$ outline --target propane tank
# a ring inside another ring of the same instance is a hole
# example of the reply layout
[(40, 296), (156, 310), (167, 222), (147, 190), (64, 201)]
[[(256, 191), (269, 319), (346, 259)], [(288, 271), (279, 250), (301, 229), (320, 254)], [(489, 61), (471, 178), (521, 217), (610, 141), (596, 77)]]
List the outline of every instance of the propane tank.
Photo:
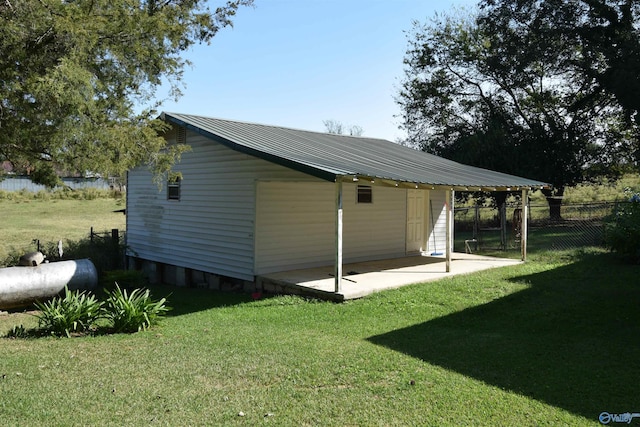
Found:
[(88, 259), (73, 260), (45, 263), (32, 267), (17, 266), (17, 267), (0, 268), (0, 309), (14, 308), (28, 305), (37, 300), (45, 300), (55, 296), (67, 286), (69, 290), (92, 289), (97, 288), (98, 280), (97, 271), (93, 263)]

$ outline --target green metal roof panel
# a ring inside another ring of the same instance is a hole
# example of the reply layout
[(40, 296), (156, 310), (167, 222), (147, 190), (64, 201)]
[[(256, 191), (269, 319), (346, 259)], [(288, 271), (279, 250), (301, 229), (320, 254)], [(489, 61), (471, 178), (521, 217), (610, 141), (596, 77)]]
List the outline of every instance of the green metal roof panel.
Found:
[(266, 125), (175, 113), (163, 113), (162, 117), (166, 120), (186, 127), (232, 148), (333, 182), (339, 176), (370, 177), (370, 178), (435, 186), (468, 187), (549, 187), (546, 183), (516, 176), (465, 165), (382, 139), (337, 135)]

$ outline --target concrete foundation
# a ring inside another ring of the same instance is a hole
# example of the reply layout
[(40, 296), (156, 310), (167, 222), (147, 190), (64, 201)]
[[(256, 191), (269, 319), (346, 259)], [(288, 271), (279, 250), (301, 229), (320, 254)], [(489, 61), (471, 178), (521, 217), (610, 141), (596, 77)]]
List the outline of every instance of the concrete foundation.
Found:
[(130, 257), (129, 266), (144, 273), (151, 284), (164, 284), (183, 287), (191, 287), (206, 288), (212, 290), (235, 292), (245, 292), (247, 293), (260, 292), (255, 282), (242, 280), (216, 274), (163, 263)]

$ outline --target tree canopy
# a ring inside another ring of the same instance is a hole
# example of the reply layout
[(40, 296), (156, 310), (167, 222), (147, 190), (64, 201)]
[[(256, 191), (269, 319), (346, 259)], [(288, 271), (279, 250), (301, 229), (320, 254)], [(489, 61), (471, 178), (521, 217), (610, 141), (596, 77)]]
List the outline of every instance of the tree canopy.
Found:
[(186, 62), (180, 55), (195, 43), (209, 43), (219, 29), (232, 24), (231, 20), (240, 6), (252, 5), (253, 0), (234, 0), (212, 10), (203, 0), (81, 0), (77, 1), (43, 0), (5, 0), (0, 5), (0, 151), (0, 160), (11, 162), (16, 169), (28, 171), (34, 181), (50, 185), (57, 183), (56, 173), (63, 171), (84, 173), (121, 174), (131, 167), (146, 164), (156, 173), (166, 172), (186, 147), (168, 147), (158, 133), (163, 128), (154, 110), (160, 103), (155, 97), (158, 89), (164, 82), (169, 84), (172, 96), (179, 96), (182, 73)]
[(340, 135), (347, 134), (351, 136), (363, 136), (364, 130), (358, 125), (352, 125), (347, 128), (342, 122), (333, 119), (323, 120), (324, 127), (327, 133)]
[(627, 154), (638, 166), (640, 156), (640, 0), (484, 0), (481, 4), (482, 12), (479, 22), (488, 32), (510, 30), (510, 43), (525, 43), (527, 50), (535, 52), (535, 56), (555, 56), (558, 66), (582, 79), (589, 86), (583, 89), (584, 97), (599, 96), (604, 93), (614, 97), (615, 102), (622, 111), (622, 121), (618, 124), (621, 131), (626, 132), (627, 140)]
[[(576, 184), (592, 174), (614, 173), (632, 152), (635, 108), (631, 103), (623, 103), (613, 89), (609, 89), (598, 79), (605, 79), (604, 54), (595, 42), (588, 52), (582, 49), (576, 34), (578, 22), (585, 24), (592, 21), (585, 9), (576, 10), (573, 23), (559, 17), (561, 6), (570, 3), (604, 3), (599, 1), (523, 0), (485, 1), (477, 14), (466, 12), (435, 17), (428, 25), (416, 22), (409, 36), (409, 48), (405, 57), (405, 75), (397, 100), (402, 110), (403, 126), (407, 131), (409, 141), (430, 152), (467, 163), (550, 182), (555, 188), (547, 197), (561, 196), (565, 186)], [(556, 24), (564, 21), (563, 29)]]

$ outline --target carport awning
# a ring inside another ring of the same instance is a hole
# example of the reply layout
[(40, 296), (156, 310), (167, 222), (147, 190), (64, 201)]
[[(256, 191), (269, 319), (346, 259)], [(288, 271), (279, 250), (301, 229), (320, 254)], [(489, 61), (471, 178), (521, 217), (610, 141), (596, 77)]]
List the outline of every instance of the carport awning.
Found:
[(526, 189), (551, 188), (548, 183), (462, 164), (381, 139), (328, 134), (280, 127), (176, 113), (163, 113), (161, 118), (203, 135), (232, 149), (270, 161), (274, 163), (330, 181), (361, 181), (382, 185), (410, 188), (439, 189), (462, 191), (516, 191)]

